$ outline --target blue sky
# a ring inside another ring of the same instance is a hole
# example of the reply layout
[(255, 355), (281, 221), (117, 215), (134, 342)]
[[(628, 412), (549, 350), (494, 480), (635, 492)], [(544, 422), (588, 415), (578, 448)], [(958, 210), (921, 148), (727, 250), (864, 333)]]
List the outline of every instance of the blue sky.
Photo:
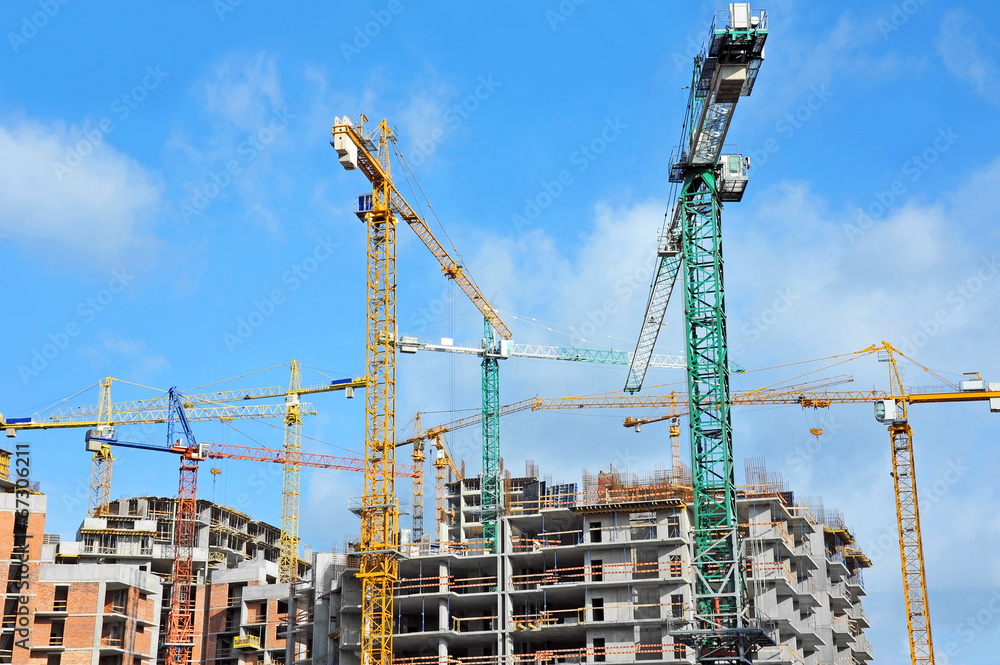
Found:
[[(305, 381), (364, 374), (364, 229), (351, 212), (352, 197), (368, 187), (361, 173), (343, 172), (327, 139), (335, 115), (389, 118), (423, 188), (471, 272), (522, 342), (631, 348), (642, 317), (658, 227), (666, 207), (668, 157), (679, 133), (692, 58), (707, 30), (715, 4), (544, 2), (487, 7), (456, 3), (428, 8), (409, 1), (282, 7), (250, 2), (84, 3), (6, 2), (0, 12), (5, 41), (0, 81), (0, 248), (7, 317), (0, 369), (0, 407), (5, 416), (31, 415), (109, 375), (138, 385), (116, 384), (115, 399), (147, 396), (173, 385), (190, 389), (297, 359), (309, 367)], [(748, 369), (771, 368), (890, 341), (951, 381), (970, 370), (997, 381), (998, 231), (990, 220), (1000, 201), (997, 39), (984, 3), (901, 2), (771, 3), (767, 56), (752, 96), (741, 101), (728, 139), (753, 161), (748, 194), (724, 212), (727, 294), (733, 357)], [(935, 642), (942, 663), (985, 663), (996, 639), (1000, 575), (995, 458), (987, 454), (998, 428), (984, 404), (917, 407), (912, 414)], [(887, 436), (860, 404), (814, 414), (794, 407), (736, 411), (736, 458), (764, 455), (801, 496), (820, 496), (843, 512), (877, 564), (866, 576), (872, 640), (881, 663), (905, 663), (907, 652)], [(521, 413), (504, 424), (504, 458), (513, 470), (532, 458), (558, 482), (615, 463), (640, 471), (667, 460), (666, 430), (650, 426), (637, 435), (621, 427), (623, 413)], [(411, 232), (400, 229), (399, 332), (475, 344), (482, 321)], [(467, 414), (479, 405), (479, 367), (471, 357), (401, 357), (397, 423), (401, 432), (418, 409), (428, 424)], [(34, 474), (50, 495), (49, 530), (70, 536), (83, 516), (90, 463), (79, 431), (21, 434), (36, 447)], [(503, 401), (620, 390), (625, 369), (511, 360), (502, 367)], [(302, 537), (322, 549), (359, 530), (354, 517), (338, 507), (361, 492), (360, 479), (341, 473), (303, 473)], [(280, 512), (280, 473), (227, 461), (214, 485), (203, 469), (200, 493), (277, 524)], [(305, 423), (306, 449), (335, 454), (361, 449), (364, 402), (327, 394), (311, 400), (321, 413)], [(175, 459), (125, 451), (115, 466), (114, 495), (176, 493)], [(748, 373), (732, 381), (738, 390), (850, 372), (857, 387), (886, 386), (885, 367), (871, 360), (823, 370), (829, 362)], [(201, 440), (280, 446), (280, 423), (199, 424)], [(658, 352), (680, 352), (680, 309), (672, 306)], [(450, 443), (474, 471), (478, 466), (478, 432), (463, 432)], [(287, 383), (287, 370), (280, 367), (225, 384), (246, 387)], [(647, 384), (677, 384), (680, 372), (651, 372)], [(161, 441), (164, 429), (150, 426), (121, 433)], [(911, 366), (906, 377), (913, 386), (940, 382)], [(817, 450), (807, 429), (818, 424), (828, 431)], [(65, 403), (93, 404), (93, 388)]]

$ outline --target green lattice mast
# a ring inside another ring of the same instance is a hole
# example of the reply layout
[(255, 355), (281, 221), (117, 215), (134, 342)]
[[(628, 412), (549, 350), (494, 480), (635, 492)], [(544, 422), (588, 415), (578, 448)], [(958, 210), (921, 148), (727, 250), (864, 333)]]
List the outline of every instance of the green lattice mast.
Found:
[(484, 320), (484, 330), (482, 372), (482, 473), (481, 481), (483, 537), (487, 547), (494, 553), (498, 551), (498, 525), (501, 507), (501, 491), (502, 487), (500, 455), (500, 412), (498, 352), (493, 328), (489, 321)]
[(671, 633), (676, 641), (693, 647), (697, 662), (724, 665), (749, 664), (759, 646), (773, 643), (754, 618), (747, 601), (737, 516), (730, 401), (721, 220), (722, 202), (741, 200), (747, 181), (747, 161), (737, 154), (723, 154), (723, 146), (738, 98), (750, 94), (763, 58), (763, 47), (767, 34), (767, 14), (763, 10), (751, 11), (749, 3), (732, 3), (729, 10), (717, 13), (703, 52), (695, 58), (692, 84), (680, 144), (671, 157), (670, 180), (682, 188), (661, 235), (656, 276), (625, 389), (633, 393), (639, 390), (678, 274), (683, 274), (694, 501), (692, 562), (695, 578), (693, 594), (695, 613), (691, 627)]

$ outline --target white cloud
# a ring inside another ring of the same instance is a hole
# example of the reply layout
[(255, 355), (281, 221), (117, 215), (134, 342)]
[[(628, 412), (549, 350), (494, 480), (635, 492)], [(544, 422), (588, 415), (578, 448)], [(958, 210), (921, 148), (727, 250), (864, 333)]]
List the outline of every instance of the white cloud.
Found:
[(58, 249), (60, 254), (69, 252), (90, 262), (107, 263), (152, 245), (153, 217), (161, 204), (161, 186), (157, 177), (132, 158), (111, 146), (100, 127), (48, 125), (27, 121), (13, 121), (0, 126), (0, 195), (0, 232), (40, 250)]
[[(757, 197), (755, 209), (736, 208), (726, 221), (730, 343), (743, 345), (740, 361), (757, 365), (856, 350), (885, 339), (922, 357), (944, 353), (957, 360), (955, 344), (981, 337), (998, 318), (993, 313), (1000, 298), (1000, 280), (991, 266), (999, 246), (982, 219), (1000, 182), (1000, 162), (979, 171), (974, 179), (947, 198), (926, 203), (908, 202), (897, 206), (866, 229), (859, 225), (853, 209), (833, 209), (808, 183), (780, 183)], [(788, 294), (792, 303), (775, 303), (781, 294)], [(934, 325), (935, 316), (945, 320)]]
[(419, 153), (425, 158), (429, 158), (436, 150), (438, 143), (444, 140), (447, 129), (445, 117), (449, 104), (458, 96), (454, 87), (437, 74), (430, 73), (409, 84), (410, 92), (397, 110), (393, 114), (394, 121), (398, 123), (406, 146), (404, 154), (410, 160)]
[(204, 85), (204, 107), (208, 112), (245, 131), (256, 131), (267, 121), (273, 110), (284, 106), (284, 99), (279, 68), (274, 57), (265, 53), (259, 53), (251, 57), (233, 55), (215, 65), (209, 79)]
[[(210, 67), (194, 93), (202, 105), (209, 128), (207, 134), (187, 126), (174, 129), (166, 144), (168, 158), (175, 162), (173, 180), (180, 184), (182, 194), (178, 209), (186, 223), (202, 215), (210, 217), (242, 218), (274, 234), (282, 233), (281, 212), (272, 209), (273, 195), (289, 191), (291, 179), (285, 170), (274, 168), (275, 160), (291, 146), (301, 125), (301, 110), (289, 108), (285, 102), (279, 64), (274, 56), (264, 51), (251, 55), (239, 53), (230, 54)], [(243, 204), (238, 213), (224, 207), (233, 200)]]
[(980, 96), (995, 104), (1000, 104), (1000, 66), (996, 61), (995, 55), (1000, 47), (997, 39), (987, 31), (981, 23), (961, 9), (954, 9), (946, 14), (942, 20), (938, 45), (938, 50), (949, 73), (958, 80), (968, 85)]
[(97, 344), (88, 346), (83, 349), (84, 353), (92, 358), (95, 363), (105, 367), (117, 367), (119, 372), (127, 372), (129, 376), (142, 377), (153, 377), (170, 370), (170, 364), (163, 354), (151, 350), (144, 339), (127, 339), (115, 333), (103, 332), (98, 337)]
[[(893, 51), (885, 49), (873, 15), (857, 16), (853, 10), (845, 10), (834, 16), (824, 7), (811, 3), (805, 4), (792, 1), (767, 8), (772, 21), (780, 21), (780, 34), (775, 33), (769, 38), (775, 40), (774, 49), (766, 45), (766, 58), (755, 90), (766, 89), (766, 93), (753, 95), (752, 103), (757, 110), (756, 117), (765, 117), (769, 114), (783, 115), (799, 106), (819, 89), (825, 91), (821, 98), (837, 94), (841, 82), (850, 79), (850, 85), (856, 87), (866, 81), (882, 83), (895, 74), (923, 66), (909, 59), (906, 70), (901, 65), (901, 60)], [(743, 115), (738, 112), (734, 122), (742, 122)]]
[[(497, 307), (520, 314), (559, 323), (563, 335), (548, 333), (542, 328), (517, 324), (516, 338), (524, 342), (575, 343), (585, 346), (624, 348), (632, 345), (644, 308), (654, 265), (657, 230), (663, 218), (665, 204), (659, 200), (651, 200), (615, 206), (601, 201), (594, 206), (592, 222), (581, 227), (579, 243), (568, 243), (547, 233), (544, 228), (546, 211), (538, 218), (536, 226), (523, 228), (524, 234), (515, 237), (517, 230), (511, 224), (508, 237), (494, 237), (470, 257), (470, 267), (485, 290), (498, 289)], [(580, 247), (574, 255), (567, 255), (564, 249), (574, 245)]]

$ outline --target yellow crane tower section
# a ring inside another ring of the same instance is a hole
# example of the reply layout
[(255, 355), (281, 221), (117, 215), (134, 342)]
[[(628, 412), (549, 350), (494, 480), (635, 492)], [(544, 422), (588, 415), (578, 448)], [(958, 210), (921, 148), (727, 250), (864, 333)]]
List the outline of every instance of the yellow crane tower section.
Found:
[[(299, 530), (300, 466), (292, 464), (284, 464), (283, 469), (282, 501), (279, 568), (279, 583), (291, 583), (297, 581)], [(301, 452), (301, 434), (302, 424), (300, 398), (298, 392), (301, 388), (301, 379), (298, 361), (293, 359), (291, 363), (291, 373), (288, 393), (285, 398), (286, 408), (283, 451), (290, 456)]]
[[(874, 404), (876, 421), (886, 425), (890, 434), (896, 509), (908, 633), (912, 665), (934, 665), (934, 659), (915, 472), (912, 429), (909, 423), (908, 405), (917, 404), (988, 401), (992, 413), (1000, 412), (1000, 383), (985, 383), (977, 373), (970, 373), (971, 378), (950, 389), (944, 388), (921, 392), (910, 391), (904, 386), (896, 356), (902, 356), (933, 375), (929, 370), (884, 341), (881, 345), (868, 347), (857, 354), (876, 353), (890, 365), (890, 390), (813, 392), (782, 389), (753, 391), (732, 396), (732, 404), (753, 405), (798, 404), (805, 408), (826, 408), (833, 404), (856, 403)], [(642, 424), (668, 419), (670, 415), (644, 419), (626, 419), (625, 426), (637, 428)], [(811, 430), (815, 435), (822, 430)]]
[(394, 475), (396, 301), (396, 235), (397, 217), (409, 225), (437, 259), (445, 275), (457, 283), (502, 338), (509, 340), (511, 333), (472, 279), (434, 236), (423, 219), (413, 209), (394, 186), (390, 171), (390, 150), (396, 153), (400, 163), (406, 166), (396, 147), (394, 132), (385, 119), (366, 135), (364, 125), (368, 120), (363, 114), (359, 123), (345, 117), (336, 117), (330, 141), (345, 169), (362, 171), (372, 184), (372, 193), (358, 197), (355, 213), (367, 225), (367, 332), (366, 355), (369, 381), (366, 396), (365, 484), (360, 512), (362, 557), (359, 575), (362, 585), (361, 662), (367, 665), (392, 665), (392, 604), (394, 585), (398, 577), (398, 502), (395, 494)]
[[(46, 420), (36, 421), (32, 418), (0, 418), (0, 427), (11, 438), (20, 430), (67, 428), (89, 428), (99, 435), (90, 445), (93, 454), (88, 513), (97, 517), (110, 503), (113, 461), (112, 447), (100, 438), (111, 437), (117, 425), (166, 423), (169, 406), (166, 396), (120, 402), (111, 402), (112, 377), (99, 381), (100, 395), (98, 405), (63, 407), (55, 410)], [(317, 413), (312, 405), (301, 401), (301, 396), (342, 390), (351, 398), (356, 388), (364, 388), (367, 384), (367, 378), (341, 379), (303, 386), (301, 382), (301, 363), (292, 359), (289, 387), (272, 386), (183, 395), (181, 401), (190, 422), (212, 421), (229, 422), (234, 420), (283, 417), (285, 425), (285, 451), (291, 459), (301, 451), (301, 434), (302, 416)], [(298, 465), (290, 463), (284, 466), (282, 497), (282, 522), (279, 567), (279, 579), (283, 582), (297, 581), (298, 558), (299, 492), (300, 474)], [(245, 402), (284, 397), (284, 404), (264, 404), (250, 405)]]

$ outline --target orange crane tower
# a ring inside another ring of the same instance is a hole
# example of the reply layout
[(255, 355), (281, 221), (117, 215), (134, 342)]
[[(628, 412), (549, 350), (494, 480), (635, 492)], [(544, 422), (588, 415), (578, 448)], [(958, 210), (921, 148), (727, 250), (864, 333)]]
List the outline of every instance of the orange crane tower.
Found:
[(347, 170), (360, 169), (372, 184), (372, 192), (358, 197), (355, 213), (367, 225), (367, 333), (366, 356), (368, 371), (366, 398), (365, 484), (361, 509), (361, 559), (362, 605), (361, 657), (363, 665), (390, 665), (392, 661), (392, 602), (394, 585), (398, 577), (398, 501), (395, 494), (394, 469), (396, 326), (396, 235), (397, 217), (408, 224), (438, 260), (445, 275), (457, 283), (502, 338), (509, 339), (512, 334), (474, 282), (434, 236), (421, 216), (417, 214), (395, 187), (390, 171), (390, 150), (395, 152), (401, 164), (406, 167), (396, 145), (394, 132), (385, 119), (365, 135), (366, 116), (362, 115), (359, 123), (345, 116), (335, 119), (330, 142), (338, 154), (339, 163)]

